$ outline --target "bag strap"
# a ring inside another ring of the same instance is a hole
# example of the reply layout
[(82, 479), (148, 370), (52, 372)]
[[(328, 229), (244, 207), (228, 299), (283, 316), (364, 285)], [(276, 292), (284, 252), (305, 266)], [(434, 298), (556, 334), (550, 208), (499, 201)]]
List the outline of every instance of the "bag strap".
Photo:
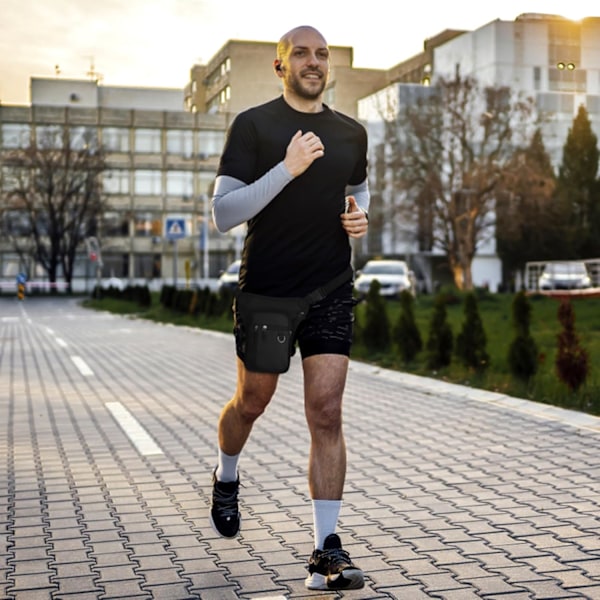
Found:
[(353, 277), (354, 273), (352, 266), (350, 264), (346, 270), (319, 288), (309, 294), (304, 298), (309, 304), (313, 304), (323, 299), (333, 291), (348, 281)]

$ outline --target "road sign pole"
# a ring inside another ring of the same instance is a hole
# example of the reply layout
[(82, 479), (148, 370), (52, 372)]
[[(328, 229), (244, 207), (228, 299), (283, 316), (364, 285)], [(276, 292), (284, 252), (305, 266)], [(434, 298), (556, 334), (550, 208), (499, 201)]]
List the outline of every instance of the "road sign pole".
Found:
[(178, 252), (178, 239), (176, 238), (174, 239), (173, 240), (173, 284), (176, 289), (177, 286), (177, 274)]

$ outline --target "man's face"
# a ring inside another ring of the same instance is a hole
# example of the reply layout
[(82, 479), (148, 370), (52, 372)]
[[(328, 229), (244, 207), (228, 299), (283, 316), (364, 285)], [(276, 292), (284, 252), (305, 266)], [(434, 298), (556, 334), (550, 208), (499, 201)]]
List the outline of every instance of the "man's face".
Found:
[(318, 98), (323, 93), (329, 74), (329, 51), (325, 40), (316, 32), (309, 30), (300, 30), (292, 36), (292, 41), (286, 57), (281, 62), (284, 85), (298, 96), (305, 99), (313, 100)]

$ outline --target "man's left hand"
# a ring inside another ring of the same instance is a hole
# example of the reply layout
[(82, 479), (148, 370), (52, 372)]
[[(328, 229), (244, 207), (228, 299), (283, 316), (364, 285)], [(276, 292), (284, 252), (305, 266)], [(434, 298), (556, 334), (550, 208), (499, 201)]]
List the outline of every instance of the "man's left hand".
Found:
[(341, 215), (341, 220), (342, 226), (350, 238), (361, 238), (367, 233), (368, 227), (368, 220), (366, 214), (357, 205), (354, 196), (349, 196), (346, 198), (348, 205), (348, 210)]

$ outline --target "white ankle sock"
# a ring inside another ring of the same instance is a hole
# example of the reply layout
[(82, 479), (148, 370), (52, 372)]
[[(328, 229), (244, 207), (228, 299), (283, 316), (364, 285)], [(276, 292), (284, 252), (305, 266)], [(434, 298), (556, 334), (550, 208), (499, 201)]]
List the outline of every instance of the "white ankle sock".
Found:
[(240, 454), (231, 456), (226, 454), (219, 448), (218, 453), (218, 462), (215, 475), (217, 480), (221, 482), (233, 482), (238, 480), (238, 465)]
[(314, 537), (315, 549), (322, 550), (325, 538), (336, 530), (338, 518), (342, 504), (341, 500), (313, 500), (312, 501), (314, 529)]

